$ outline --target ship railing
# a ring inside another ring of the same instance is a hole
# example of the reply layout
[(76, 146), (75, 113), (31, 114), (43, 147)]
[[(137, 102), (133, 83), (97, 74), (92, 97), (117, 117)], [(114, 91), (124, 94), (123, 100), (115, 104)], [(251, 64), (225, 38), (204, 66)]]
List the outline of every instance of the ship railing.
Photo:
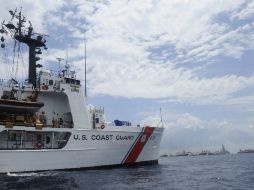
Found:
[(111, 127), (150, 127), (163, 128), (164, 126), (164, 125), (160, 123), (153, 125), (155, 124), (151, 125), (149, 124), (145, 124), (135, 123), (129, 122), (129, 125), (126, 125), (124, 122), (122, 125), (118, 125), (114, 122), (106, 122), (106, 124), (105, 122), (106, 126)]
[[(41, 128), (63, 128), (68, 129), (73, 128), (73, 124), (69, 124), (57, 125), (47, 124), (43, 124), (43, 127)], [(26, 124), (23, 122), (13, 122), (13, 126), (26, 127), (36, 127), (34, 123), (26, 123)], [(6, 121), (0, 121), (0, 125), (6, 126), (4, 125), (6, 125)]]
[(94, 106), (95, 107), (89, 106), (89, 112), (92, 113), (97, 113), (104, 114), (104, 107), (100, 107)]

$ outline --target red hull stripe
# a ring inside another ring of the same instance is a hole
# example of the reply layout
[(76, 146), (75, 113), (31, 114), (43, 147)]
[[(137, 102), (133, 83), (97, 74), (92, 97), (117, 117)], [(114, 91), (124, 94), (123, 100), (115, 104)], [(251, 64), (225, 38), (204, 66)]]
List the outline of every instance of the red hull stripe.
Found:
[(152, 134), (154, 130), (154, 128), (150, 127), (145, 127), (143, 132), (139, 135), (137, 139), (134, 143), (134, 146), (132, 146), (126, 157), (123, 161), (122, 164), (131, 164), (135, 162), (143, 149), (145, 145), (149, 139)]
[(125, 161), (129, 155), (132, 150), (134, 146), (137, 142), (142, 134), (143, 134), (144, 129), (143, 127), (141, 131), (134, 142), (129, 150), (121, 163), (124, 164)]

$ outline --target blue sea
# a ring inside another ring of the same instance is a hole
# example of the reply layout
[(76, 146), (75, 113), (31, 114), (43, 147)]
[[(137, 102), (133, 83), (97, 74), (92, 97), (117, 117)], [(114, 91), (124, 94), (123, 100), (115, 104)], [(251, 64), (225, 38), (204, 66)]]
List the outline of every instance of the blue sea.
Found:
[(99, 189), (107, 190), (118, 189), (129, 190), (157, 189), (160, 190), (183, 190), (188, 189), (203, 190), (207, 189), (216, 190), (254, 190), (254, 154), (238, 154), (236, 155), (221, 155), (186, 157), (164, 157), (159, 159), (159, 165), (147, 166), (142, 166), (130, 168), (122, 168), (78, 171), (53, 171), (33, 173), (14, 173), (0, 176), (0, 190), (13, 190), (17, 189), (22, 190), (76, 190), (101, 190)]

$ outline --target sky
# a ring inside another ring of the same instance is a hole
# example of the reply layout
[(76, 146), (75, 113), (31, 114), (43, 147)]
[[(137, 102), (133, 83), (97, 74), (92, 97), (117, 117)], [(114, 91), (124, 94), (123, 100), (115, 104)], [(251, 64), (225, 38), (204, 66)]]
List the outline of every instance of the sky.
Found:
[[(115, 119), (127, 120), (144, 125), (158, 125), (160, 121), (160, 107), (162, 111), (162, 117), (165, 128), (161, 147), (171, 152), (182, 151), (219, 150), (222, 144), (232, 152), (236, 152), (240, 149), (254, 148), (254, 29), (254, 0), (204, 0), (200, 1), (188, 0), (86, 0), (54, 0), (16, 0), (10, 1), (0, 0), (0, 19), (8, 21), (10, 17), (8, 11), (21, 7), (27, 19), (31, 20), (35, 31), (48, 35), (47, 40), (48, 51), (43, 51), (42, 59), (39, 63), (55, 72), (59, 67), (56, 58), (60, 57), (68, 60), (84, 83), (85, 41), (87, 48), (87, 74), (88, 100), (89, 104), (105, 107), (107, 120), (111, 121)], [(27, 52), (26, 47), (21, 47), (22, 52), (20, 64), (12, 64), (12, 60), (5, 58), (10, 54), (13, 44), (6, 44), (6, 49), (0, 51), (2, 68), (0, 72), (2, 78), (15, 77), (25, 79), (27, 72)]]

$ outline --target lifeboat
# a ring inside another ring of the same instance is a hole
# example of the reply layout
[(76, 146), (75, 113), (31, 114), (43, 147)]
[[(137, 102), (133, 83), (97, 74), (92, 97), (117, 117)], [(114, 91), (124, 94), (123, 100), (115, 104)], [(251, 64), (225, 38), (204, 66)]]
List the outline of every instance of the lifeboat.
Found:
[(44, 106), (44, 103), (42, 102), (32, 102), (19, 100), (1, 99), (0, 100), (0, 109), (1, 111), (10, 112), (37, 112), (40, 108)]

